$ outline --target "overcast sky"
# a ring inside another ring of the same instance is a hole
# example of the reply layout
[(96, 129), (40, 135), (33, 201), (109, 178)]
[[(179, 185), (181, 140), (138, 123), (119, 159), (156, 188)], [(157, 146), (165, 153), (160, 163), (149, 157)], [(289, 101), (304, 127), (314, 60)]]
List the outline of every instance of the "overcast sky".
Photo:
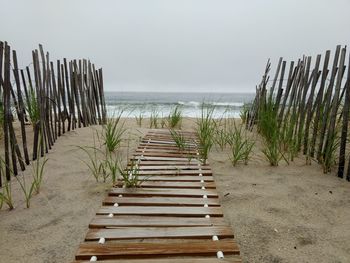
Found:
[(112, 0), (58, 0), (54, 1), (44, 0), (0, 0), (0, 39), (9, 42), (18, 53), (21, 67), (30, 63), (32, 49), (36, 48), (38, 43), (42, 43), (52, 58), (88, 58), (104, 70), (105, 89), (119, 91), (210, 91), (233, 92), (255, 91), (255, 85), (260, 81), (267, 58), (271, 58), (273, 65), (281, 55), (289, 60), (298, 58), (304, 54), (315, 55), (329, 49), (333, 50), (337, 44), (346, 45), (350, 43), (350, 0), (246, 0), (242, 1), (230, 0), (126, 0), (122, 1)]

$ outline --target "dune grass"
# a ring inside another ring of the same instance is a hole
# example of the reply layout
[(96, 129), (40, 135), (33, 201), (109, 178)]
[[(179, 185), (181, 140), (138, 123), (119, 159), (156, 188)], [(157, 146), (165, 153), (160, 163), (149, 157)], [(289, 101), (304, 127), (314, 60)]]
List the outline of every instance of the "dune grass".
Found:
[(182, 116), (182, 112), (181, 108), (177, 105), (171, 111), (167, 119), (168, 127), (168, 128), (172, 129), (176, 127), (181, 128), (182, 121), (183, 117)]
[(123, 134), (127, 131), (124, 127), (124, 122), (121, 121), (121, 118), (123, 111), (122, 109), (115, 117), (109, 118), (107, 119), (107, 123), (104, 125), (102, 127), (101, 137), (106, 148), (109, 153), (114, 152), (120, 146), (122, 139)]
[(148, 127), (153, 128), (157, 129), (159, 124), (159, 110), (155, 108), (154, 108), (151, 113), (150, 120), (150, 126)]
[(31, 124), (32, 124), (34, 130), (36, 124), (40, 121), (40, 109), (39, 107), (37, 95), (34, 88), (30, 85), (29, 87), (28, 98), (25, 96), (24, 95), (25, 101), (25, 109), (27, 113)]
[(124, 187), (129, 188), (139, 187), (145, 180), (141, 180), (139, 177), (139, 169), (137, 161), (136, 161), (133, 160), (129, 162), (126, 167), (123, 168), (123, 167), (119, 161), (117, 168), (123, 182)]
[(169, 129), (171, 135), (173, 140), (175, 141), (177, 147), (182, 151), (186, 149), (186, 140), (183, 134), (179, 131), (173, 130), (174, 129)]
[(228, 131), (227, 138), (228, 143), (230, 146), (230, 155), (229, 157), (233, 166), (236, 166), (238, 162), (242, 162), (246, 165), (247, 165), (249, 160), (252, 153), (252, 150), (256, 142), (252, 140), (253, 139), (247, 137), (243, 130), (243, 125), (239, 125), (239, 127), (234, 121), (233, 125), (233, 129), (229, 132)]
[(205, 164), (206, 164), (208, 157), (208, 155), (214, 143), (215, 121), (214, 123), (213, 115), (215, 108), (216, 107), (210, 106), (205, 106), (203, 102), (202, 104), (201, 113), (201, 117), (197, 119), (196, 124), (197, 124), (197, 128), (196, 132), (199, 140), (199, 152), (201, 159), (201, 161)]
[(135, 117), (137, 125), (140, 127), (142, 126), (142, 122), (144, 118), (144, 115), (141, 111), (138, 116), (136, 115)]
[(0, 165), (1, 175), (3, 180), (2, 181), (3, 185), (1, 189), (0, 196), (0, 209), (2, 208), (3, 204), (6, 204), (10, 210), (14, 209), (14, 205), (12, 197), (12, 193), (11, 182), (7, 180), (6, 176), (5, 175), (5, 170), (6, 164), (4, 160), (0, 157)]
[(288, 161), (285, 157), (282, 145), (282, 134), (278, 122), (277, 111), (275, 110), (273, 101), (269, 101), (264, 104), (259, 111), (259, 115), (258, 130), (262, 136), (264, 143), (264, 147), (262, 151), (265, 156), (269, 162), (271, 166), (278, 166), (280, 160), (283, 159), (288, 163)]

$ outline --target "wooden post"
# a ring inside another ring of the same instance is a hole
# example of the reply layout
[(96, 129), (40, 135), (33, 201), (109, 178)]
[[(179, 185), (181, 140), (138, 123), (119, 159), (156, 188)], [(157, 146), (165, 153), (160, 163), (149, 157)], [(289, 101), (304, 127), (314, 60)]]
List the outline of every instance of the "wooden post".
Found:
[(339, 44), (336, 48), (336, 52), (335, 53), (332, 67), (331, 76), (328, 87), (327, 92), (325, 96), (324, 109), (324, 113), (323, 115), (321, 128), (319, 142), (319, 147), (317, 153), (317, 158), (320, 162), (321, 161), (324, 149), (325, 144), (325, 140), (324, 140), (329, 119), (328, 120), (330, 109), (331, 111), (331, 101), (333, 90), (333, 86), (334, 84), (337, 71), (337, 67), (340, 53), (341, 46)]
[(27, 146), (27, 141), (25, 128), (24, 115), (24, 103), (22, 97), (20, 85), (20, 80), (18, 71), (18, 67), (16, 51), (14, 49), (13, 52), (13, 60), (14, 68), (13, 70), (17, 89), (18, 105), (18, 118), (20, 122), (21, 129), (22, 141), (24, 155), (25, 161), (27, 165), (30, 163)]
[[(5, 166), (5, 172), (6, 180), (10, 181), (11, 179), (10, 161), (9, 148), (9, 131), (8, 124), (11, 120), (10, 107), (10, 96), (9, 92), (10, 78), (10, 48), (5, 41), (4, 52), (4, 75), (3, 92), (3, 96), (4, 118), (3, 127), (4, 131), (4, 138)], [(2, 41), (0, 44), (1, 52), (2, 54), (3, 45)]]
[(319, 121), (320, 123), (321, 110), (323, 98), (324, 90), (328, 73), (328, 67), (330, 55), (330, 50), (327, 50), (326, 53), (324, 61), (320, 86), (318, 94), (316, 100), (315, 105), (316, 103), (316, 114), (314, 120), (313, 134), (312, 137), (310, 144), (310, 156), (314, 158), (315, 147), (317, 135), (320, 125)]
[(280, 110), (278, 119), (279, 121), (279, 125), (280, 125), (283, 119), (284, 111), (289, 94), (290, 90), (296, 71), (294, 68), (294, 61), (291, 61), (290, 66), (287, 83), (286, 90), (283, 97), (283, 102)]
[(320, 60), (321, 60), (321, 55), (317, 55), (315, 66), (313, 71), (314, 75), (313, 81), (312, 82), (310, 94), (306, 105), (306, 120), (304, 132), (303, 152), (303, 154), (307, 154), (309, 145), (309, 131), (312, 118), (312, 107), (314, 99), (314, 94), (316, 86), (318, 81)]
[[(347, 81), (344, 87), (345, 91), (346, 90), (344, 103), (343, 112), (343, 121), (342, 126), (341, 137), (339, 155), (338, 176), (338, 177), (343, 178), (344, 174), (345, 163), (346, 141), (347, 141), (348, 125), (349, 120), (350, 100), (350, 56), (349, 58), (348, 70), (347, 75)], [(347, 175), (347, 179), (350, 179), (350, 158), (349, 161)]]

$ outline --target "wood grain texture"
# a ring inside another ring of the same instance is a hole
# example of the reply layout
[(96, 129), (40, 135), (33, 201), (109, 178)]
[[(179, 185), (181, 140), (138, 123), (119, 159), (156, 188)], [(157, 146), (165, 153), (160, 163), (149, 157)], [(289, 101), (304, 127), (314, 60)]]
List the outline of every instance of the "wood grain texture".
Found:
[(189, 197), (198, 197), (202, 198), (204, 194), (208, 196), (206, 197), (217, 197), (218, 195), (216, 191), (217, 190), (209, 189), (204, 190), (198, 189), (182, 189), (170, 188), (166, 189), (150, 188), (112, 188), (110, 192), (109, 191), (109, 195), (118, 195), (120, 194), (130, 196), (175, 196), (182, 197), (180, 196)]
[(134, 206), (130, 207), (124, 206), (119, 207), (109, 206), (102, 206), (97, 212), (97, 214), (103, 214), (107, 215), (111, 213), (115, 215), (147, 215), (170, 216), (195, 216), (202, 217), (206, 215), (215, 216), (223, 216), (222, 209), (218, 207), (177, 207), (169, 206), (165, 207), (155, 206)]
[(182, 227), (205, 226), (214, 226), (227, 225), (222, 217), (213, 217), (209, 218), (201, 217), (174, 217), (154, 216), (126, 215), (119, 215), (115, 217), (109, 217), (105, 215), (98, 215), (90, 222), (89, 228), (96, 228), (119, 227), (169, 227)]
[(194, 242), (178, 242), (156, 243), (148, 243), (144, 242), (132, 243), (115, 243), (97, 244), (96, 242), (92, 243), (85, 243), (81, 244), (76, 255), (76, 259), (79, 260), (89, 259), (93, 256), (95, 256), (99, 259), (113, 259), (126, 257), (131, 258), (154, 257), (158, 257), (182, 255), (204, 255), (215, 256), (217, 251), (221, 251), (228, 254), (239, 254), (239, 249), (234, 240), (213, 241), (209, 240), (210, 241)]
[[(98, 260), (101, 262), (110, 263), (241, 263), (242, 261), (240, 257), (241, 256), (231, 255), (228, 257), (230, 258), (226, 257), (223, 259), (218, 259), (215, 257), (211, 256), (198, 258), (199, 257), (193, 258), (173, 258), (151, 259), (131, 259), (133, 260), (128, 259), (110, 260), (106, 261), (102, 261)], [(91, 261), (76, 261), (72, 263), (88, 263)]]
[(215, 179), (211, 176), (204, 175), (202, 176), (194, 176), (178, 175), (180, 176), (174, 175), (160, 175), (158, 176), (150, 176), (152, 177), (144, 176), (139, 176), (139, 179), (142, 180), (147, 180), (148, 182), (153, 181), (169, 181), (186, 182), (188, 181), (193, 182), (197, 182), (202, 180), (205, 182), (213, 182), (214, 180)]
[(232, 229), (228, 226), (198, 226), (189, 228), (187, 227), (124, 227), (118, 227), (106, 229), (90, 229), (86, 235), (85, 240), (88, 241), (98, 240), (102, 237), (108, 240), (137, 239), (162, 238), (204, 238), (211, 239), (211, 237), (215, 235), (219, 237), (220, 239), (225, 238), (233, 238), (233, 234)]
[(133, 205), (140, 206), (140, 205), (145, 206), (202, 206), (207, 203), (209, 206), (219, 206), (220, 204), (218, 198), (208, 198), (206, 199), (202, 198), (170, 197), (126, 197), (128, 198), (123, 197), (109, 196), (104, 199), (103, 204), (106, 205), (113, 205), (117, 203), (121, 206), (129, 206)]

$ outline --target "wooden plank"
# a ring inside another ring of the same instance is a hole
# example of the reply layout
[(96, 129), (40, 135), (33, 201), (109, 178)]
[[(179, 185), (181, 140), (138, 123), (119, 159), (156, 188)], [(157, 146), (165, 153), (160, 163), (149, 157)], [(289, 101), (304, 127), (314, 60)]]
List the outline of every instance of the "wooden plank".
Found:
[(167, 189), (149, 188), (145, 189), (141, 188), (112, 188), (110, 192), (109, 191), (109, 195), (118, 195), (120, 194), (128, 196), (168, 196), (170, 197), (175, 196), (182, 197), (180, 196), (187, 197), (197, 197), (202, 198), (203, 195), (207, 195), (207, 197), (217, 197), (218, 195), (216, 191), (217, 190), (207, 189), (204, 190), (200, 189), (181, 189), (171, 188)]
[(190, 227), (192, 228), (184, 227), (118, 227), (106, 229), (89, 229), (89, 230), (85, 238), (86, 241), (93, 241), (98, 240), (103, 237), (107, 240), (139, 239), (144, 239), (155, 238), (159, 239), (164, 238), (204, 238), (211, 239), (215, 235), (219, 237), (219, 239), (226, 238), (233, 238), (233, 234), (232, 229), (228, 226), (201, 226), (199, 227)]
[[(135, 154), (133, 159), (137, 160), (139, 159), (142, 161), (172, 161), (181, 162), (186, 161), (188, 162), (197, 160), (194, 158), (191, 159), (183, 157), (170, 157), (152, 156), (145, 156), (141, 157), (141, 154)], [(208, 162), (206, 162), (206, 165), (208, 165)]]
[(207, 203), (209, 206), (219, 206), (220, 204), (218, 198), (206, 198), (208, 199), (200, 198), (188, 198), (180, 197), (182, 198), (174, 197), (128, 197), (126, 198), (122, 197), (108, 196), (103, 200), (103, 205), (113, 205), (117, 202), (119, 206), (135, 205), (152, 206), (165, 206), (163, 205), (170, 206), (202, 206)]
[(187, 182), (197, 182), (202, 180), (205, 182), (210, 182), (214, 181), (213, 177), (211, 176), (189, 176), (181, 175), (179, 176), (175, 175), (165, 176), (159, 175), (161, 176), (150, 176), (152, 177), (146, 176), (139, 176), (140, 181), (141, 180), (150, 181), (168, 181)]
[(218, 216), (223, 217), (222, 211), (220, 207), (179, 207), (169, 206), (165, 207), (155, 206), (146, 206), (148, 207), (141, 206), (129, 206), (131, 207), (125, 206), (118, 207), (110, 206), (103, 206), (98, 210), (97, 214), (103, 215), (104, 214), (127, 215), (147, 215), (170, 216), (200, 216), (204, 217), (206, 215), (214, 216)]
[[(149, 142), (160, 144), (171, 145), (175, 145), (177, 144), (173, 141), (169, 141), (159, 140), (153, 139)], [(142, 142), (146, 143), (150, 140), (145, 139), (142, 139), (141, 143)], [(195, 146), (195, 144), (188, 144), (191, 145)]]
[(159, 154), (167, 153), (184, 154), (195, 154), (198, 152), (194, 150), (180, 150), (179, 148), (169, 149), (159, 149), (143, 147), (137, 148), (135, 152), (140, 153), (140, 152), (145, 153), (150, 153)]
[(204, 183), (198, 182), (172, 182), (154, 181), (146, 181), (142, 183), (142, 188), (179, 188), (186, 189), (184, 188), (191, 189), (200, 189), (201, 187), (205, 187), (206, 189), (211, 188), (211, 189), (216, 188), (215, 183), (211, 182), (202, 182)]
[[(167, 148), (172, 148), (170, 149), (177, 148), (179, 147), (176, 144), (170, 145), (158, 143), (155, 143), (151, 141), (146, 141), (148, 142), (140, 142), (139, 147), (156, 148), (162, 149)], [(197, 146), (192, 144), (188, 145), (185, 146), (192, 149), (197, 149)]]
[(202, 171), (196, 170), (184, 170), (178, 169), (180, 170), (173, 170), (175, 171), (169, 170), (157, 170), (153, 171), (143, 170), (139, 171), (139, 175), (199, 175), (200, 173), (203, 175), (211, 175), (213, 171), (209, 170), (200, 170)]
[(96, 242), (92, 243), (85, 243), (81, 244), (76, 255), (76, 259), (79, 260), (89, 259), (93, 256), (95, 256), (99, 259), (111, 259), (127, 257), (127, 258), (158, 257), (181, 255), (216, 255), (217, 250), (227, 254), (239, 254), (239, 249), (234, 240), (223, 240), (215, 241), (207, 240), (209, 241), (193, 242), (186, 242), (148, 243), (144, 242), (124, 243), (115, 243), (97, 244)]
[(142, 155), (148, 157), (180, 157), (189, 159), (190, 158), (194, 158), (198, 155), (194, 154), (180, 153), (158, 153), (146, 152), (142, 153), (138, 152), (136, 152), (132, 155), (134, 156), (138, 156)]
[(141, 227), (182, 227), (205, 226), (211, 226), (226, 225), (226, 223), (222, 217), (213, 217), (209, 218), (201, 217), (171, 217), (149, 216), (139, 216), (141, 215), (127, 216), (119, 215), (115, 217), (101, 216), (97, 216), (93, 219), (89, 225), (89, 228), (96, 228), (119, 227), (132, 227), (136, 226)]
[(209, 168), (210, 170), (210, 166), (202, 164), (198, 161), (195, 159), (194, 159), (189, 162), (188, 160), (184, 161), (145, 161), (141, 161), (139, 162), (139, 166), (165, 166), (163, 165), (179, 166), (183, 165), (184, 166), (197, 167), (201, 167), (201, 169), (204, 169)]
[(178, 169), (185, 170), (196, 170), (198, 171), (199, 169), (206, 170), (211, 170), (211, 168), (207, 166), (204, 166), (192, 165), (165, 165), (149, 166), (151, 165), (143, 166), (141, 163), (139, 166), (139, 170), (180, 170)]
[[(242, 263), (240, 256), (234, 255), (230, 255), (228, 259), (228, 256), (223, 259), (219, 259), (213, 256), (204, 257), (198, 258), (199, 257), (193, 258), (175, 258), (169, 259), (171, 258), (153, 259), (135, 259), (131, 260), (129, 259), (125, 259), (102, 261), (100, 262), (111, 263)], [(91, 261), (76, 261), (72, 263), (88, 263)]]

